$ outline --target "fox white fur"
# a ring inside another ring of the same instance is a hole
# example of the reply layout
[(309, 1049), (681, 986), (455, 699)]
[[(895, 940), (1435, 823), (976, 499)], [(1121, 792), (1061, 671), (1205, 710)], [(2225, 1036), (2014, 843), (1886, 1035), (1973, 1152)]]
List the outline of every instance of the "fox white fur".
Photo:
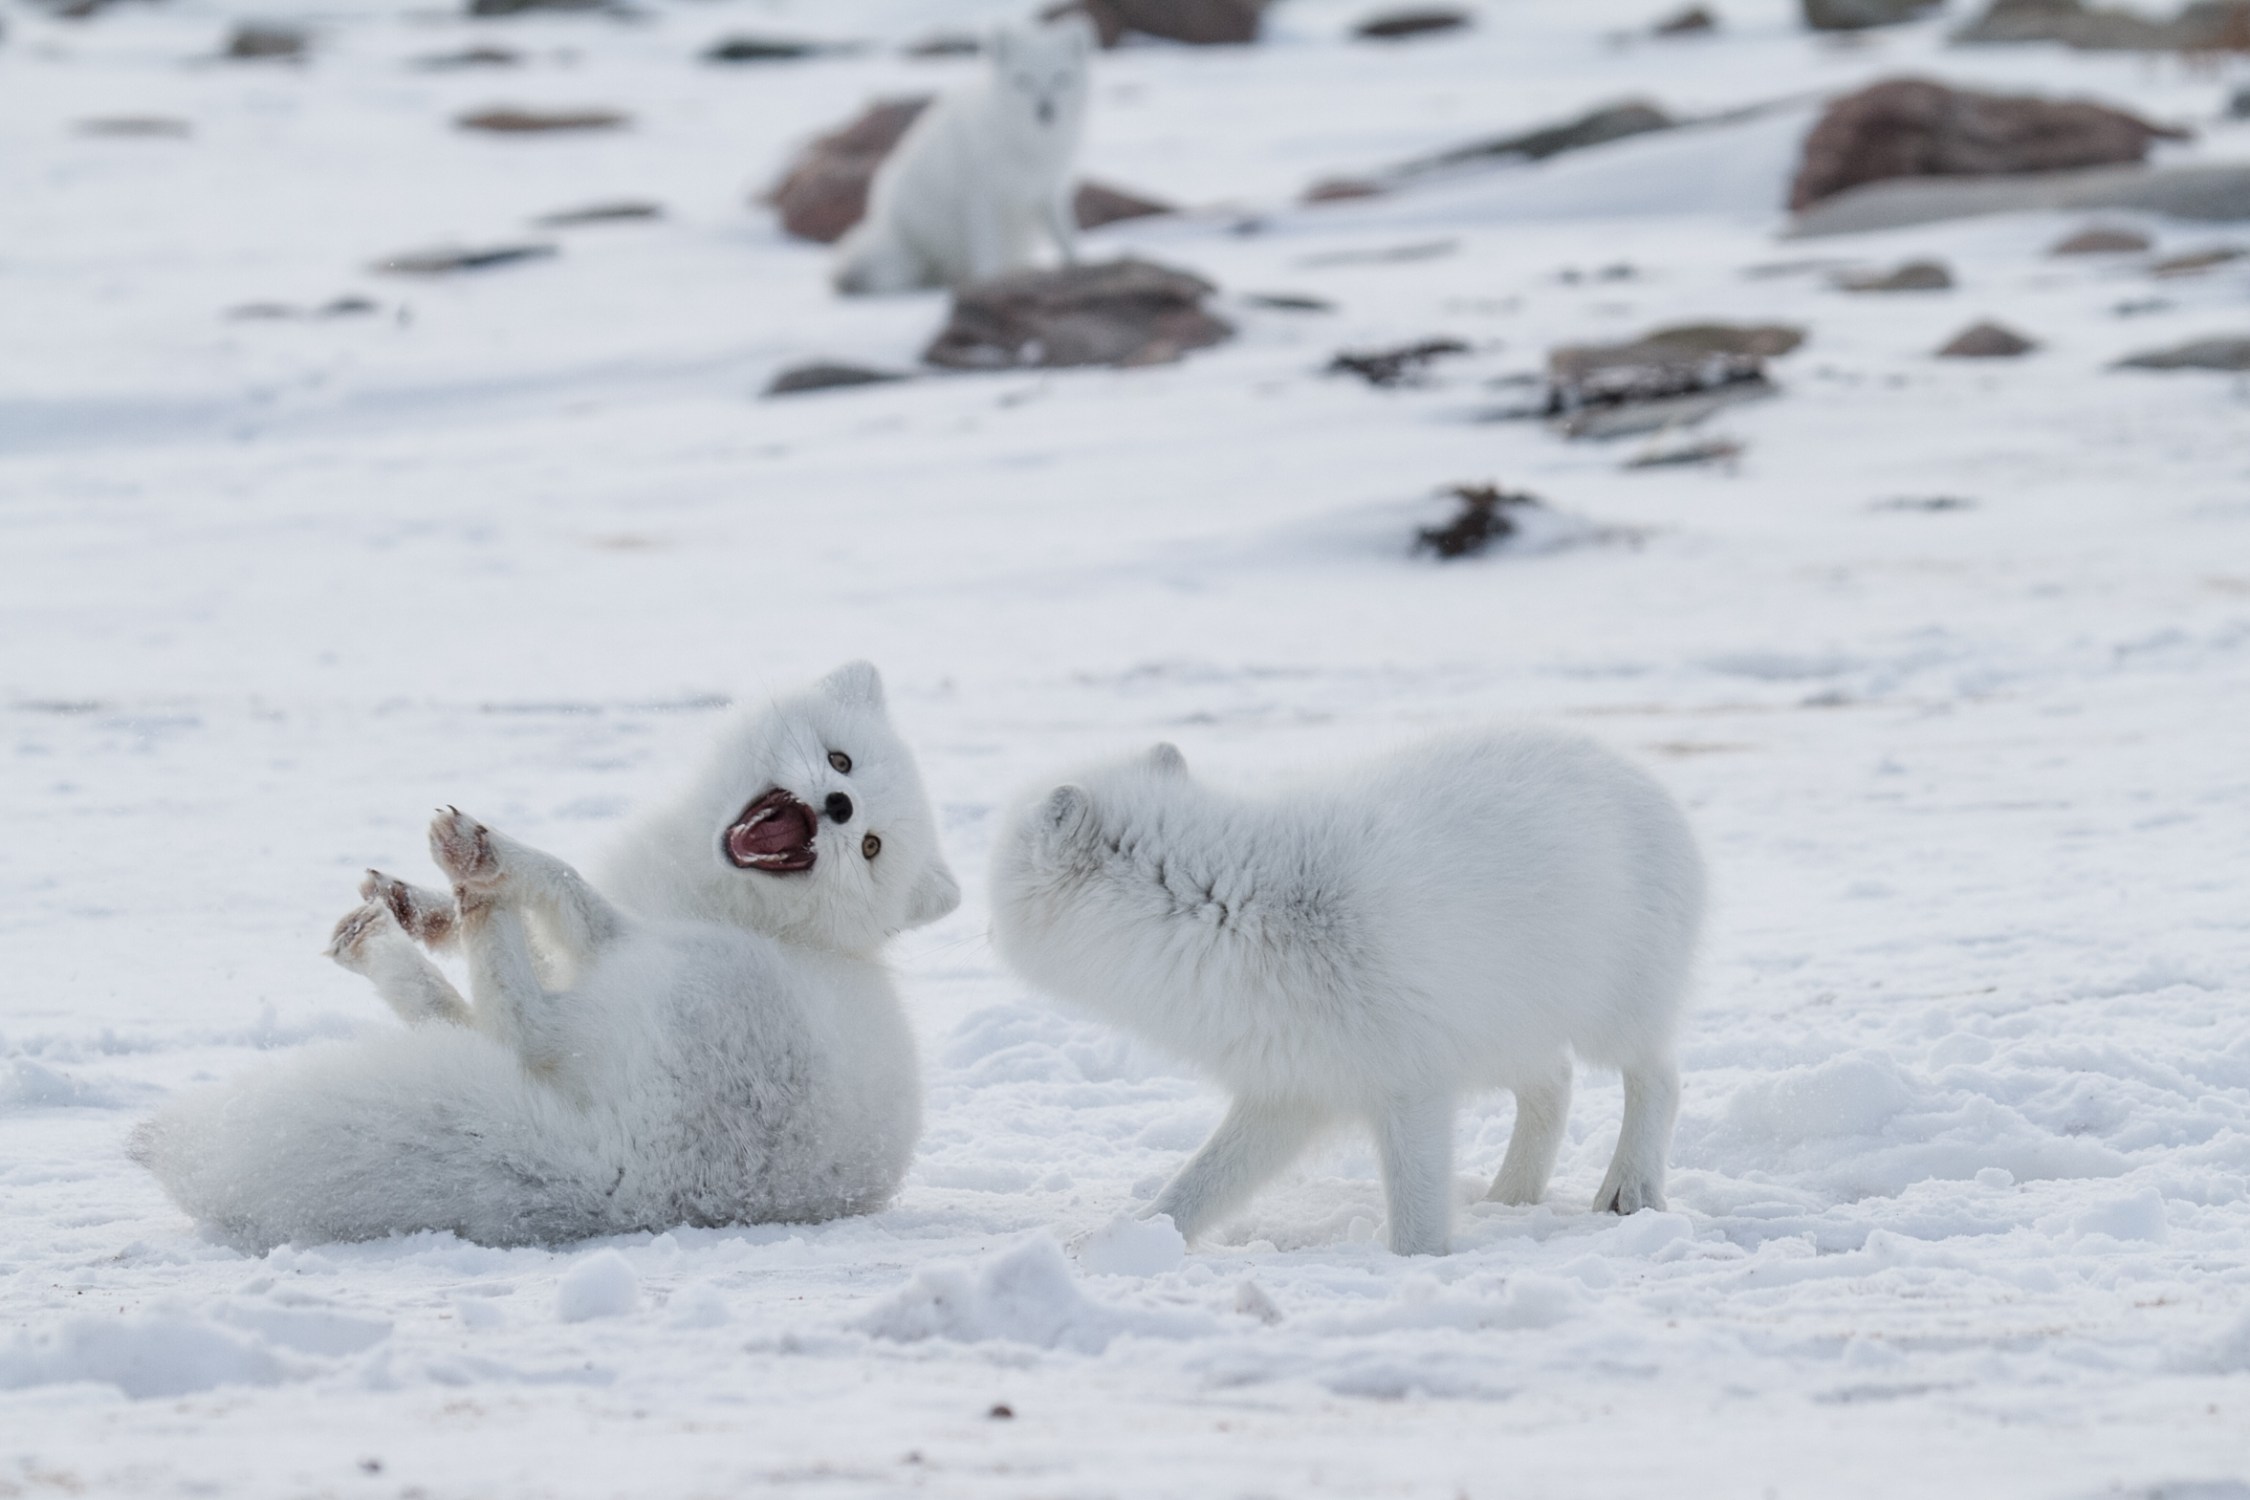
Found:
[(1013, 812), (995, 847), (991, 931), (1000, 955), (1031, 983), (1204, 1069), (1234, 1095), (1225, 1121), (1151, 1206), (1191, 1238), (1239, 1207), (1327, 1124), (1358, 1119), (1372, 1125), (1382, 1166), (1391, 1249), (1402, 1254), (1445, 1253), (1450, 1232), (1453, 1122), (1462, 1095), (1498, 1087), (1515, 1091), (1517, 1125), (1489, 1196), (1518, 1205), (1542, 1198), (1564, 1133), (1574, 1056), (1624, 1073), (1623, 1132), (1595, 1206), (1623, 1213), (1661, 1205), (1678, 1093), (1674, 1040), (1705, 899), (1701, 859), (1681, 811), (1651, 777), (1586, 738), (1525, 729), (1439, 739), (1318, 783), (1256, 796), (1203, 786), (1169, 744), (1033, 796)]
[[(544, 1243), (681, 1224), (819, 1220), (881, 1208), (903, 1176), (920, 1129), (920, 1094), (913, 1040), (879, 952), (889, 935), (946, 915), (959, 900), (914, 761), (889, 724), (876, 669), (857, 662), (734, 726), (701, 777), (623, 840), (599, 892), (570, 867), (447, 809), (431, 825), (432, 852), (454, 885), (449, 898), (370, 872), (363, 905), (340, 923), (330, 955), (369, 977), (406, 1026), (304, 1051), (171, 1103), (137, 1131), (133, 1150), (189, 1214), (245, 1248), (443, 1229), (486, 1244)], [(748, 869), (728, 854), (735, 829), (758, 806), (791, 807), (789, 831), (766, 841), (805, 841)], [(460, 995), (416, 942), (465, 956), (471, 1000)]]
[(833, 272), (834, 286), (846, 294), (889, 294), (930, 287), (956, 287), (1031, 266), (1041, 237), (1050, 239), (1066, 263), (1075, 258), (1075, 228), (1069, 181), (1083, 127), (1094, 33), (1084, 18), (1074, 15), (1044, 26), (999, 28), (988, 47), (989, 66), (978, 80), (937, 100), (917, 118), (874, 175), (865, 216), (838, 244)]

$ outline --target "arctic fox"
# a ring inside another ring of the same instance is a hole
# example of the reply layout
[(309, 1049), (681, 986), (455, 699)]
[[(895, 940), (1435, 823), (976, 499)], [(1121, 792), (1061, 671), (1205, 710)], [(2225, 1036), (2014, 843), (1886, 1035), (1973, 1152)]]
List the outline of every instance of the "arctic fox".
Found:
[(833, 278), (836, 290), (848, 294), (883, 294), (975, 282), (1030, 266), (1038, 236), (1051, 237), (1065, 262), (1075, 259), (1070, 173), (1082, 131), (1093, 31), (1083, 17), (1073, 15), (1046, 26), (998, 29), (990, 45), (990, 66), (983, 78), (927, 107), (874, 175), (866, 215), (837, 246)]
[[(902, 1178), (920, 1129), (920, 1091), (912, 1037), (878, 951), (890, 934), (939, 919), (959, 902), (915, 763), (890, 726), (876, 669), (856, 662), (731, 729), (704, 775), (625, 840), (600, 893), (569, 866), (448, 808), (430, 826), (431, 851), (454, 887), (448, 898), (369, 871), (362, 906), (339, 923), (329, 954), (370, 979), (406, 1027), (308, 1050), (171, 1103), (137, 1130), (132, 1150), (189, 1214), (246, 1248), (444, 1229), (485, 1244), (545, 1243), (671, 1225), (818, 1220), (881, 1208)], [(464, 954), (472, 1004), (415, 945)]]
[(1399, 1254), (1444, 1253), (1449, 1243), (1455, 1105), (1462, 1093), (1506, 1086), (1517, 1098), (1516, 1128), (1489, 1197), (1522, 1205), (1543, 1197), (1565, 1128), (1575, 1055), (1624, 1072), (1623, 1135), (1595, 1205), (1619, 1213), (1660, 1206), (1678, 1091), (1674, 1036), (1705, 897), (1701, 861), (1682, 813), (1652, 778), (1587, 739), (1522, 729), (1435, 740), (1324, 783), (1266, 796), (1233, 795), (1198, 784), (1170, 744), (1036, 796), (1014, 812), (995, 845), (991, 929), (998, 952), (1029, 981), (1206, 1069), (1234, 1094), (1226, 1119), (1150, 1207), (1191, 1237), (1240, 1206), (1331, 1120), (1370, 1122), (1382, 1162), (1390, 1247)]

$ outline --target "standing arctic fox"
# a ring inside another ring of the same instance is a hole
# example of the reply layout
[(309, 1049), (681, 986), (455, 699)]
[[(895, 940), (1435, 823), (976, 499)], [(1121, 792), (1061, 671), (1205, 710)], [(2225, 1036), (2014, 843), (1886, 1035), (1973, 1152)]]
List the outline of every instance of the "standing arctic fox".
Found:
[(1523, 1205), (1543, 1196), (1563, 1135), (1571, 1089), (1571, 1054), (1624, 1072), (1623, 1132), (1595, 1206), (1623, 1213), (1660, 1206), (1678, 1091), (1674, 1035), (1703, 905), (1702, 863), (1681, 812), (1654, 780), (1588, 739), (1525, 729), (1436, 740), (1322, 784), (1264, 797), (1230, 795), (1198, 784), (1169, 744), (1036, 797), (1014, 812), (994, 851), (992, 934), (1000, 954), (1031, 982), (1210, 1071), (1235, 1097), (1223, 1123), (1151, 1206), (1191, 1237), (1242, 1204), (1330, 1121), (1359, 1118), (1373, 1125), (1383, 1171), (1392, 1250), (1443, 1254), (1448, 1245), (1455, 1104), (1464, 1092), (1506, 1086), (1517, 1095), (1516, 1127), (1489, 1197)]
[(990, 67), (980, 79), (926, 108), (874, 174), (866, 215), (837, 246), (833, 278), (836, 290), (848, 294), (888, 294), (929, 287), (959, 286), (1030, 266), (1039, 236), (1051, 238), (1066, 263), (1075, 257), (1070, 173), (1082, 131), (1093, 33), (1085, 18), (1074, 15), (1046, 26), (999, 29), (990, 43)]
[[(819, 1220), (881, 1208), (901, 1180), (920, 1129), (920, 1092), (912, 1037), (878, 951), (891, 934), (941, 918), (959, 902), (915, 764), (888, 722), (876, 669), (856, 662), (735, 727), (701, 778), (624, 841), (601, 894), (569, 866), (447, 809), (432, 822), (430, 848), (454, 887), (450, 899), (370, 871), (360, 907), (338, 925), (330, 956), (371, 979), (406, 1027), (311, 1049), (170, 1104), (136, 1131), (133, 1150), (187, 1212), (247, 1248), (445, 1229), (486, 1244), (544, 1243), (681, 1224)], [(472, 1005), (416, 944), (465, 955)]]

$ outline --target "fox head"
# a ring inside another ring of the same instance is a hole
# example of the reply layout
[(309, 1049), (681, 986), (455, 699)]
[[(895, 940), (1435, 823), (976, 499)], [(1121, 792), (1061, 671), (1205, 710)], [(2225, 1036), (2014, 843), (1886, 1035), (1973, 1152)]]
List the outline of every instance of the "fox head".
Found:
[(1093, 25), (1082, 15), (1071, 14), (1044, 25), (999, 27), (992, 35), (988, 49), (993, 96), (1019, 129), (1022, 139), (1067, 147), (1075, 144), (1086, 106), (1090, 57), (1096, 43)]
[(645, 915), (690, 917), (742, 926), (770, 936), (853, 954), (868, 954), (897, 932), (934, 922), (958, 906), (960, 892), (940, 849), (936, 822), (912, 755), (890, 724), (879, 673), (867, 662), (852, 662), (805, 689), (750, 713), (725, 733), (716, 753), (685, 795), (631, 839), (616, 862), (620, 897)]

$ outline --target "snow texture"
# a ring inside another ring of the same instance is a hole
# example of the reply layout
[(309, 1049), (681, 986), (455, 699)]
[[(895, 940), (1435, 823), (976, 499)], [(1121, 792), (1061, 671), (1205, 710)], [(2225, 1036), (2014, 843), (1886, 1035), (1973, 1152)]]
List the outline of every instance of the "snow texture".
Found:
[[(942, 297), (835, 300), (824, 257), (747, 204), (799, 143), (878, 98), (942, 88), (974, 60), (906, 58), (901, 44), (1011, 12), (969, 0), (790, 1), (473, 21), (402, 1), (170, 0), (75, 21), (13, 6), (0, 58), (0, 1436), (0, 1495), (293, 1495), (1632, 1496), (2250, 1497), (2250, 388), (2229, 374), (2112, 370), (2130, 353), (2250, 331), (2250, 260), (2157, 279), (2155, 260), (2250, 239), (2250, 228), (2114, 216), (2155, 239), (2146, 255), (2047, 257), (2084, 217), (2030, 213), (1791, 243), (1777, 205), (1816, 98), (1897, 73), (2103, 100), (2198, 130), (2164, 160), (2250, 158), (2250, 124), (2223, 118), (2243, 62), (1943, 45), (1967, 4), (1842, 44), (1803, 32), (1792, 0), (1721, 0), (1715, 35), (1654, 40), (1644, 0), (1470, 0), (1475, 27), (1386, 47), (1351, 41), (1362, 3), (1279, 0), (1256, 47), (1127, 46), (1096, 59), (1084, 173), (1195, 209), (1084, 237), (1208, 276), (1237, 339), (1158, 369), (946, 376), (761, 402), (774, 372), (815, 358), (906, 369), (943, 318)], [(318, 951), (367, 865), (416, 874), (430, 808), (455, 803), (579, 863), (699, 761), (724, 712), (859, 655), (880, 662), (969, 900), (893, 954), (926, 1067), (927, 1130), (898, 1200), (878, 1216), (500, 1251), (433, 1234), (248, 1257), (200, 1238), (123, 1148), (160, 1100), (276, 1053), (396, 1022)], [(1552, 1192), (1530, 1209), (1477, 1201), (1511, 1128), (1504, 1098), (1468, 1100), (1458, 1123), (1455, 1254), (1406, 1263), (1387, 1254), (1371, 1143), (1340, 1133), (1176, 1264), (1140, 1238), (1085, 1239), (1142, 1209), (1219, 1116), (1220, 1095), (1170, 1061), (1058, 1012), (995, 964), (981, 898), (997, 807), (1051, 770), (1168, 741), (1233, 782), (1504, 718), (1573, 724), (1647, 764), (1689, 810), (1714, 877), (1665, 1214), (1587, 1213), (1620, 1120), (1615, 1079), (1582, 1076)], [(1695, 429), (1742, 445), (1732, 465), (1626, 468), (1638, 440), (1570, 443), (1514, 409), (1549, 349), (1708, 320), (1801, 324), (1809, 341), (1770, 367), (1780, 391)], [(1301, 189), (1637, 96), (1716, 123), (1333, 205), (1294, 207)], [(1411, 551), (1452, 484), (1532, 490), (1585, 539), (1442, 564)], [(1321, 374), (1333, 353), (1446, 336), (1472, 348), (1395, 391)], [(516, 138), (457, 131), (455, 115), (497, 105), (625, 110), (630, 128)], [(389, 254), (534, 239), (563, 253), (448, 279), (370, 274)], [(720, 34), (751, 30), (873, 43), (793, 63), (716, 68), (693, 61)], [(304, 64), (215, 60), (240, 19), (304, 22)], [(1830, 274), (1945, 260), (1953, 291), (1854, 297)], [(1934, 360), (1961, 326), (1990, 317), (2041, 341), (2016, 361)], [(535, 232), (534, 216), (624, 197), (662, 201), (666, 217)], [(518, 49), (513, 70), (411, 66), (477, 44)], [(186, 136), (80, 132), (118, 115), (182, 120)]]

